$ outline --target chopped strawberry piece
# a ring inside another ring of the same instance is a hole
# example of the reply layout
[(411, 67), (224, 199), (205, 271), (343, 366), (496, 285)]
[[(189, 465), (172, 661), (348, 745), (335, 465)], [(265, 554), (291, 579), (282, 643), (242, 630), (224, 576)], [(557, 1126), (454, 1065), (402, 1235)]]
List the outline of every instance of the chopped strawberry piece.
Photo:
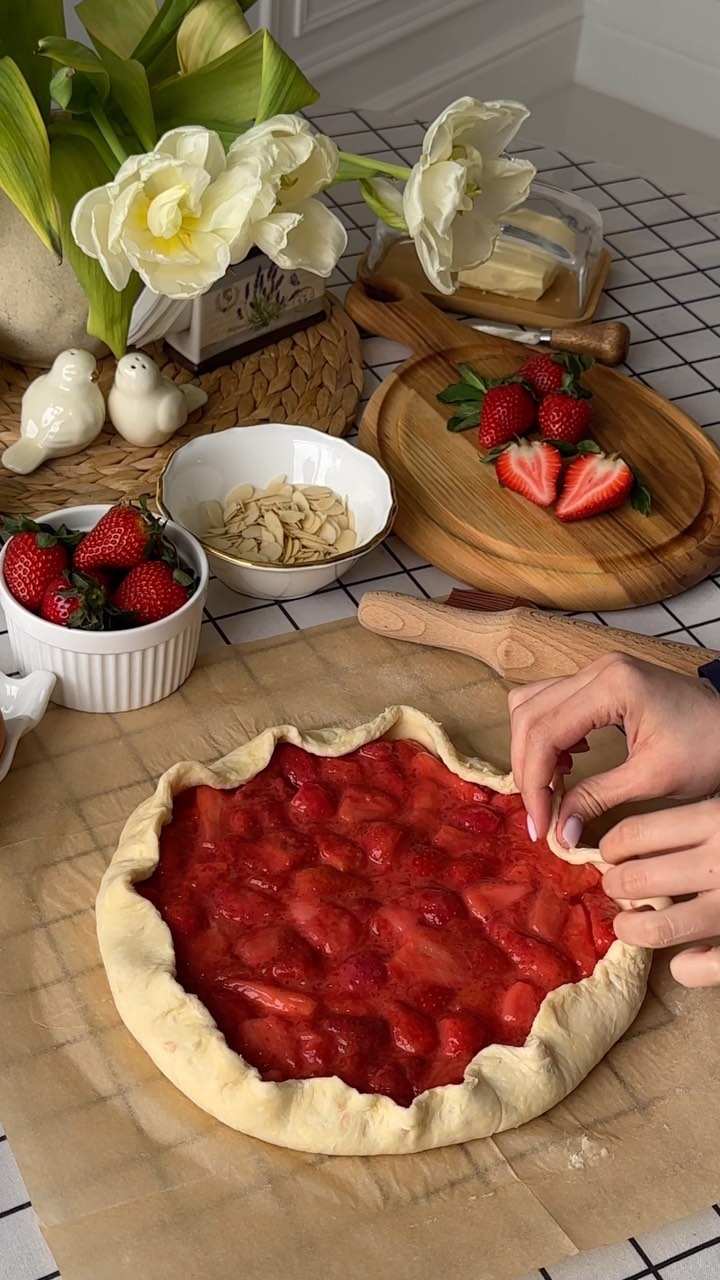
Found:
[(402, 774), (388, 762), (371, 760), (368, 764), (368, 777), (373, 787), (401, 801), (406, 801), (409, 791), (408, 784)]
[(418, 912), (422, 920), (429, 925), (440, 928), (455, 920), (462, 918), (465, 914), (463, 903), (456, 894), (449, 890), (436, 888), (420, 890), (416, 899)]
[(548, 944), (523, 933), (493, 918), (487, 925), (488, 931), (495, 942), (503, 949), (513, 962), (521, 976), (546, 991), (575, 980), (576, 976), (573, 965), (567, 957)]
[(368, 788), (349, 787), (344, 790), (338, 810), (338, 818), (343, 822), (354, 826), (363, 822), (389, 818), (395, 815), (397, 808), (397, 801), (386, 793)]
[(404, 860), (414, 883), (423, 880), (442, 881), (449, 860), (441, 853), (427, 846), (417, 845), (408, 851), (407, 856)]
[(414, 1093), (406, 1074), (398, 1063), (387, 1063), (389, 1064), (371, 1067), (368, 1073), (368, 1086), (373, 1093), (384, 1095), (392, 1099), (401, 1106), (410, 1106), (414, 1098)]
[(317, 1008), (317, 1001), (310, 996), (239, 976), (227, 976), (222, 983), (227, 989), (237, 992), (259, 1009), (282, 1018), (292, 1020), (312, 1018)]
[(334, 1074), (334, 1065), (336, 1058), (336, 1045), (333, 1036), (325, 1030), (309, 1027), (305, 1029), (298, 1029), (297, 1040), (297, 1048), (300, 1061), (303, 1067), (303, 1077), (328, 1076)]
[(438, 1023), (439, 1044), (440, 1052), (446, 1056), (455, 1057), (462, 1056), (468, 1063), (488, 1042), (487, 1031), (482, 1021), (474, 1014), (466, 1012), (459, 1012), (440, 1019)]
[(164, 902), (164, 917), (172, 932), (183, 934), (196, 934), (203, 926), (203, 916), (201, 910), (194, 904), (185, 900), (178, 900), (177, 902)]
[(363, 769), (358, 759), (344, 757), (322, 759), (321, 772), (323, 780), (328, 782), (338, 787), (342, 787), (350, 785), (362, 785), (364, 778)]
[(432, 1023), (421, 1013), (400, 1002), (393, 1002), (389, 1009), (387, 1016), (393, 1043), (400, 1052), (423, 1057), (429, 1056), (433, 1051), (436, 1041), (436, 1034)]
[(350, 1057), (366, 1055), (370, 1060), (381, 1051), (388, 1041), (388, 1029), (385, 1023), (376, 1018), (333, 1013), (325, 1017), (325, 1029), (334, 1037), (338, 1052), (345, 1057)]
[(328, 789), (314, 782), (308, 782), (302, 784), (291, 801), (291, 808), (312, 820), (319, 820), (333, 816), (336, 808), (336, 802), (334, 797)]
[(303, 749), (288, 743), (282, 743), (277, 746), (273, 758), (273, 763), (278, 765), (283, 775), (288, 778), (293, 785), (299, 787), (306, 783), (317, 781), (320, 776), (321, 768), (319, 759)]
[(461, 984), (466, 976), (462, 963), (446, 948), (432, 938), (420, 937), (406, 942), (395, 954), (390, 962), (390, 969), (397, 976), (406, 981), (435, 981), (453, 986)]
[(362, 825), (359, 830), (358, 835), (360, 843), (365, 851), (369, 860), (374, 866), (387, 870), (392, 866), (396, 854), (404, 838), (403, 828), (396, 824), (385, 822), (371, 822)]
[(503, 997), (500, 1017), (504, 1025), (521, 1037), (521, 1043), (527, 1037), (542, 1000), (542, 993), (529, 983), (518, 981), (508, 988)]
[(467, 906), (472, 915), (483, 922), (500, 914), (505, 914), (517, 906), (532, 890), (532, 886), (526, 883), (511, 884), (503, 883), (495, 883), (487, 881), (477, 884), (466, 889), (463, 895)]
[(256, 837), (259, 831), (259, 825), (256, 814), (248, 807), (238, 804), (235, 808), (231, 809), (227, 816), (227, 820), (230, 830), (246, 839)]
[(357, 948), (361, 940), (361, 927), (354, 915), (342, 908), (322, 903), (317, 905), (298, 900), (289, 904), (288, 913), (299, 932), (313, 945), (324, 954), (335, 959), (341, 959)]
[(448, 823), (444, 823), (438, 829), (433, 837), (433, 842), (438, 848), (442, 849), (451, 857), (472, 853), (480, 853), (482, 844), (477, 834), (471, 831), (463, 831)]
[(502, 829), (503, 825), (502, 815), (486, 804), (478, 803), (455, 810), (450, 819), (453, 825), (481, 835), (495, 835)]
[(366, 951), (349, 958), (341, 965), (334, 976), (334, 986), (362, 996), (375, 995), (387, 985), (388, 979), (387, 967), (382, 957), (373, 952)]
[(276, 913), (275, 902), (269, 897), (231, 882), (217, 885), (212, 898), (212, 909), (215, 915), (248, 927), (255, 927), (270, 921)]
[(599, 957), (603, 957), (616, 939), (613, 923), (618, 914), (617, 905), (599, 888), (596, 892), (588, 892), (583, 897), (583, 903), (589, 919), (595, 951)]
[(362, 870), (365, 864), (365, 858), (362, 850), (357, 843), (344, 837), (329, 833), (319, 835), (316, 842), (320, 860), (325, 864), (333, 867), (342, 872)]
[(549, 888), (540, 887), (529, 909), (528, 921), (531, 931), (547, 941), (555, 943), (561, 938), (568, 913), (568, 906), (566, 902)]
[(394, 751), (393, 747), (389, 742), (381, 740), (377, 740), (368, 743), (360, 748), (358, 754), (373, 761), (388, 761), (394, 759)]
[(582, 903), (577, 903), (569, 906), (567, 918), (562, 936), (563, 944), (570, 952), (574, 958), (578, 971), (578, 975), (582, 978), (590, 976), (594, 970), (597, 959), (589, 915)]
[(300, 1064), (297, 1042), (290, 1025), (278, 1017), (267, 1016), (245, 1020), (240, 1026), (238, 1036), (238, 1050), (247, 1061), (263, 1073), (274, 1072), (278, 1079), (295, 1078)]
[(313, 866), (303, 868), (295, 873), (293, 883), (296, 898), (316, 902), (324, 900), (349, 903), (368, 894), (369, 883), (361, 877), (342, 872), (328, 866)]
[(233, 949), (234, 953), (250, 967), (255, 968), (271, 964), (287, 944), (289, 931), (283, 927), (276, 926), (267, 928), (256, 929), (242, 935), (234, 944)]
[(411, 771), (416, 777), (426, 779), (436, 783), (446, 791), (448, 784), (448, 778), (452, 776), (449, 770), (437, 757), (426, 751), (422, 751), (413, 758), (410, 764)]
[(255, 845), (254, 850), (255, 857), (260, 864), (270, 872), (278, 873), (299, 867), (305, 862), (310, 860), (314, 851), (312, 841), (300, 833), (276, 829), (269, 832), (266, 837)]
[(433, 983), (427, 983), (411, 988), (411, 994), (412, 1001), (423, 1013), (435, 1018), (448, 1009), (455, 994), (454, 989), (449, 986), (444, 986)]
[(392, 948), (398, 947), (406, 941), (424, 938), (425, 933), (414, 911), (395, 905), (381, 907), (369, 920), (369, 931), (376, 938)]
[(488, 872), (486, 868), (486, 863), (478, 857), (465, 857), (449, 861), (447, 865), (446, 878), (449, 884), (455, 888), (463, 890), (469, 886), (486, 880)]
[(195, 791), (200, 840), (212, 840), (218, 832), (219, 827), (224, 809), (223, 801), (224, 793), (216, 788), (208, 786), (198, 786)]

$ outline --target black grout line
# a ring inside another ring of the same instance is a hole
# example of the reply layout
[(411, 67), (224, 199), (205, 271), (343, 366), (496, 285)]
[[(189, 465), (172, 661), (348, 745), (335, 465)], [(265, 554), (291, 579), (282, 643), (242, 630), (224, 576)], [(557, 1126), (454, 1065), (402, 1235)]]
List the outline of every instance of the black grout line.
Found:
[(664, 1280), (657, 1270), (655, 1266), (642, 1248), (632, 1236), (629, 1240), (630, 1245), (633, 1247), (648, 1268), (648, 1270), (645, 1274), (653, 1277), (657, 1280)]
[(43, 1276), (38, 1278), (38, 1280), (60, 1280), (61, 1274), (59, 1270), (54, 1271)]
[(31, 1202), (27, 1201), (2, 1211), (0, 1211), (0, 1220), (31, 1208)]
[(5, 1141), (7, 1141), (7, 1135), (3, 1133), (4, 1134), (0, 1134), (0, 1142)]

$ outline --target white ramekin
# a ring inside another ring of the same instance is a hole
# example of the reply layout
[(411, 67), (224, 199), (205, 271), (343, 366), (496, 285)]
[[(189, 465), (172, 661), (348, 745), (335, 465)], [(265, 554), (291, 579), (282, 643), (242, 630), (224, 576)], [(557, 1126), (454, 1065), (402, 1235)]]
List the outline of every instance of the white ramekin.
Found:
[[(198, 541), (184, 529), (169, 521), (165, 527), (166, 534), (198, 580), (198, 589), (183, 607), (159, 622), (115, 632), (95, 632), (61, 627), (36, 616), (15, 600), (6, 587), (3, 568), (5, 549), (0, 552), (0, 602), (6, 618), (9, 640), (17, 668), (22, 676), (41, 670), (57, 676), (52, 701), (80, 711), (109, 713), (133, 710), (160, 701), (175, 691), (188, 677), (196, 661), (209, 572), (207, 559)], [(37, 521), (57, 528), (62, 524), (83, 531), (93, 528), (109, 505), (88, 505), (52, 512)]]

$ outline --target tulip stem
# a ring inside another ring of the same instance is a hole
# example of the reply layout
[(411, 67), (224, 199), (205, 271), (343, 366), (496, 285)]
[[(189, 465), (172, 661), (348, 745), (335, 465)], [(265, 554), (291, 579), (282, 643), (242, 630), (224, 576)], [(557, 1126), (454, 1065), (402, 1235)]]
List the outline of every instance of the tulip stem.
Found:
[(340, 151), (339, 155), (341, 175), (338, 180), (345, 181), (353, 177), (369, 176), (375, 174), (383, 174), (402, 181), (407, 181), (411, 173), (410, 167), (395, 165), (380, 161), (370, 156), (360, 156)]
[(128, 155), (116, 134), (101, 105), (98, 102), (90, 106), (89, 111), (101, 135), (113, 154), (114, 158), (121, 164), (128, 159)]

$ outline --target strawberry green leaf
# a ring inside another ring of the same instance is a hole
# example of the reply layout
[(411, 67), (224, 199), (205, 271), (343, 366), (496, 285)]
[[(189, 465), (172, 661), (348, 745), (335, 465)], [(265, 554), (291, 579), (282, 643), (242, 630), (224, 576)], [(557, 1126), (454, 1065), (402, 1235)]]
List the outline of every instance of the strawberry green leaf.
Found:
[(486, 391), (488, 384), (487, 380), (482, 378), (471, 366), (465, 363), (460, 363), (458, 367), (462, 380), (466, 383), (484, 393)]
[(579, 442), (576, 447), (577, 453), (582, 455), (593, 454), (601, 454), (604, 452), (595, 441), (587, 439)]
[(563, 457), (570, 458), (576, 457), (578, 452), (578, 447), (566, 441), (549, 437), (544, 437), (541, 442), (552, 445)]
[(455, 414), (450, 418), (447, 424), (447, 430), (454, 432), (458, 432), (470, 429), (478, 425), (480, 414), (480, 409), (479, 405), (468, 405), (466, 404), (459, 407)]
[(437, 395), (437, 398), (440, 402), (449, 404), (474, 402), (478, 403), (482, 400), (485, 393), (479, 389), (466, 383), (457, 383), (450, 385)]
[(647, 518), (651, 513), (652, 507), (652, 501), (651, 494), (646, 481), (643, 475), (638, 470), (633, 471), (634, 482), (631, 494), (631, 507)]

